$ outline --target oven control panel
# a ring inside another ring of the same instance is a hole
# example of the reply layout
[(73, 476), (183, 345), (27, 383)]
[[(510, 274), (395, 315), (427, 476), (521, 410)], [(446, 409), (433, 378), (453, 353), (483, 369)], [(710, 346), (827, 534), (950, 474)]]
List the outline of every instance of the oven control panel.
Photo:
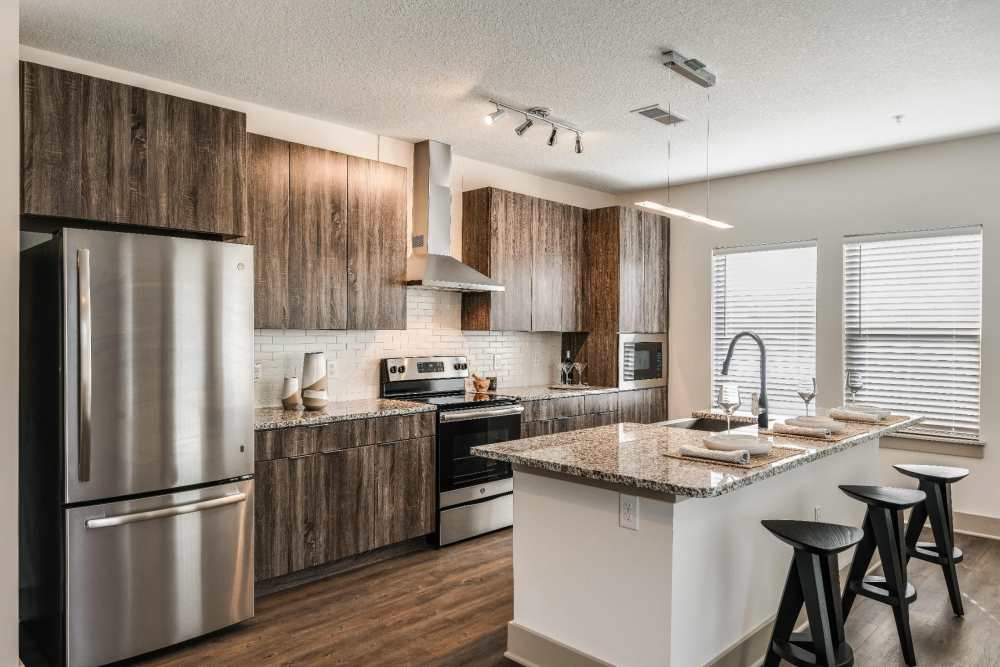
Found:
[(442, 356), (438, 357), (407, 357), (382, 359), (382, 366), (383, 377), (390, 382), (409, 380), (424, 380), (435, 379), (464, 378), (469, 376), (468, 363), (467, 358), (463, 356)]

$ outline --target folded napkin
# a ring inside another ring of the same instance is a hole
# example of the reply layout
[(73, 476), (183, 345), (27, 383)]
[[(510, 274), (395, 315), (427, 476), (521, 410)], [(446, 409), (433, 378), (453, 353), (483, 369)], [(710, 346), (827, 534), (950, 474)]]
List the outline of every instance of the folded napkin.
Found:
[(724, 451), (710, 450), (706, 448), (685, 445), (680, 447), (679, 452), (682, 456), (739, 464), (747, 464), (750, 460), (750, 456), (747, 450)]
[(870, 423), (877, 423), (883, 420), (883, 416), (877, 413), (843, 409), (838, 408), (834, 408), (829, 411), (829, 416), (837, 420)]
[(889, 409), (881, 408), (873, 405), (865, 404), (848, 403), (838, 409), (874, 414), (884, 418), (891, 416), (891, 412)]
[(770, 429), (775, 433), (798, 436), (820, 438), (824, 438), (831, 435), (831, 430), (826, 428), (811, 426), (810, 427), (778, 422), (774, 424)]

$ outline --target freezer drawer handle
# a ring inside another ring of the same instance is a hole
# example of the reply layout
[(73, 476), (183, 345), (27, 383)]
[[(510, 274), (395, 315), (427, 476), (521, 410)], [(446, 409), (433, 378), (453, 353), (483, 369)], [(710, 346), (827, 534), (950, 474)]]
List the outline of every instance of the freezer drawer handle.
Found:
[(78, 424), (78, 480), (84, 482), (90, 481), (91, 455), (92, 389), (92, 366), (91, 343), (92, 329), (90, 277), (90, 255), (88, 249), (77, 249), (78, 288), (79, 389)]
[(212, 499), (153, 510), (87, 520), (85, 526), (89, 529), (111, 527), (124, 525), (132, 523), (170, 517), (238, 503), (245, 502), (246, 498), (246, 493), (236, 493)]

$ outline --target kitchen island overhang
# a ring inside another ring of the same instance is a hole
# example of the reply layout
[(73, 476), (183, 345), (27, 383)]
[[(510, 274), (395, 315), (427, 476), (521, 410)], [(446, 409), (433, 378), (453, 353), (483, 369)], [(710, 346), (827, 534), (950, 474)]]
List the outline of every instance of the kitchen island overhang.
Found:
[[(918, 423), (917, 417), (887, 426), (876, 425), (837, 443), (776, 436), (776, 444), (802, 447), (803, 453), (762, 468), (744, 469), (666, 457), (666, 452), (700, 440), (706, 433), (638, 424), (619, 424), (474, 448), (475, 454), (509, 462), (514, 466), (514, 615), (508, 629), (508, 657), (521, 664), (590, 664), (683, 666), (708, 664), (732, 652), (737, 664), (752, 664), (775, 613), (792, 553), (759, 526), (764, 518), (813, 519), (818, 507), (822, 521), (860, 525), (864, 509), (838, 491), (839, 483), (878, 484), (878, 439), (883, 434)], [(638, 496), (638, 530), (620, 527), (620, 495)]]

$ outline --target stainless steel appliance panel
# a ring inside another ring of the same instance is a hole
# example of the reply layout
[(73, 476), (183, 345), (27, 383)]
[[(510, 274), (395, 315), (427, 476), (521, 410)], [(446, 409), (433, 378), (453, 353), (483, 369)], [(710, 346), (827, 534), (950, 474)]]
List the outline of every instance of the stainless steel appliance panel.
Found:
[(253, 472), (253, 250), (251, 246), (171, 237), (69, 229), (63, 232), (64, 356), (66, 503), (75, 503), (156, 491), (242, 476)]
[(513, 521), (513, 494), (507, 494), (482, 502), (445, 509), (440, 512), (438, 539), (440, 547), (465, 539), (510, 526)]
[(665, 386), (667, 382), (666, 377), (666, 334), (619, 334), (618, 385), (620, 389), (635, 389)]
[(106, 504), (65, 509), (65, 527), (68, 558), (66, 565), (66, 658), (68, 667), (88, 667), (112, 662), (177, 643), (250, 618), (253, 614), (253, 480), (246, 480), (181, 492)]

